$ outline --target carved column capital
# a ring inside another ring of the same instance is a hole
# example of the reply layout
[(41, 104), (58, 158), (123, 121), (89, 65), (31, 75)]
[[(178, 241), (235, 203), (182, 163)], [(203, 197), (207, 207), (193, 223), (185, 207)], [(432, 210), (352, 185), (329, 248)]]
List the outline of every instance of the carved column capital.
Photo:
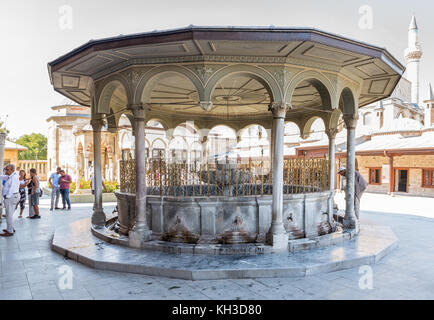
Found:
[(127, 110), (130, 110), (133, 114), (134, 120), (137, 121), (144, 121), (145, 119), (146, 111), (150, 111), (150, 107), (149, 104), (139, 103), (137, 104), (130, 104), (127, 106)]
[(90, 123), (94, 132), (100, 132), (104, 124), (104, 122), (102, 118), (100, 117), (96, 117), (91, 119)]
[(325, 130), (325, 132), (327, 135), (329, 139), (335, 138), (337, 133), (338, 133), (338, 129), (336, 128), (329, 128)]
[(343, 117), (344, 122), (347, 129), (355, 129), (357, 125), (358, 116), (353, 114), (344, 114)]
[(270, 104), (268, 110), (272, 112), (273, 114), (273, 118), (285, 118), (287, 110), (289, 109), (293, 109), (292, 105), (288, 103), (278, 102), (274, 102)]

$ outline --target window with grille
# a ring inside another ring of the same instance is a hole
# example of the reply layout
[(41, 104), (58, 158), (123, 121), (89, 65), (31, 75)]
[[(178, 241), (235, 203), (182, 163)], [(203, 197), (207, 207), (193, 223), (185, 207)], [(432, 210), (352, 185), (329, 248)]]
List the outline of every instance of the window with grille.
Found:
[(425, 187), (434, 187), (434, 169), (423, 169), (422, 176), (422, 186)]
[(370, 168), (369, 171), (369, 183), (372, 184), (381, 184), (381, 168)]

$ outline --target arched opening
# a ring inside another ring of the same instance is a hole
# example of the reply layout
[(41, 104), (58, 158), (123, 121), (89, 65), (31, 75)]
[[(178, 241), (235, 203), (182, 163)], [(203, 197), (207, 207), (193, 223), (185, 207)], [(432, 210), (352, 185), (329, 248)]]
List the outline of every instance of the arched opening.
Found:
[(269, 156), (270, 141), (269, 140), (269, 133), (262, 125), (252, 124), (242, 129), (239, 135), (239, 141), (234, 151), (239, 159), (243, 162), (250, 159), (262, 159)]
[(116, 113), (125, 108), (129, 103), (129, 96), (127, 92), (126, 86), (119, 80), (114, 80), (107, 83), (102, 90), (99, 96), (98, 104), (97, 109), (99, 113), (104, 113), (108, 115), (112, 112)]
[(161, 158), (159, 157), (165, 158), (167, 154), (166, 150), (167, 146), (165, 142), (160, 138), (155, 138), (157, 139), (153, 140), (151, 147), (152, 151), (152, 158)]
[(325, 125), (323, 119), (316, 116), (308, 129), (309, 135), (310, 140), (317, 141), (322, 139), (326, 137), (325, 128), (326, 130)]
[(133, 158), (132, 151), (134, 148), (134, 139), (132, 135), (132, 125), (131, 120), (126, 114), (122, 114), (118, 122), (119, 136), (119, 148), (121, 151), (121, 159), (129, 159)]
[(339, 107), (342, 111), (344, 115), (348, 114), (349, 115), (357, 115), (357, 107), (356, 105), (354, 96), (352, 92), (349, 88), (344, 88), (341, 93), (339, 103)]
[(179, 136), (178, 137), (174, 137), (169, 144), (169, 151), (170, 157), (172, 162), (178, 162), (180, 163), (189, 161), (188, 160), (188, 147), (186, 142), (184, 138), (183, 138)]
[(190, 148), (190, 161), (193, 163), (201, 162), (202, 160), (202, 145), (199, 143), (201, 142), (196, 141), (195, 143), (194, 141)]
[(285, 123), (284, 130), (284, 157), (288, 157), (295, 156), (296, 152), (295, 147), (299, 145), (299, 142), (301, 138), (301, 132), (299, 126), (295, 123), (291, 121), (289, 121)]
[(162, 141), (166, 140), (166, 129), (164, 125), (159, 120), (155, 119), (151, 119), (146, 123), (145, 128), (146, 140), (149, 140), (148, 144), (147, 157), (155, 158), (159, 158), (161, 155), (164, 159), (165, 149), (166, 144), (167, 143), (163, 142), (164, 147), (155, 147), (154, 142), (158, 139)]
[(295, 88), (291, 98), (291, 103), (295, 108), (300, 109), (314, 108), (317, 109), (332, 109), (331, 102), (331, 98), (328, 90), (322, 82), (316, 79), (308, 79), (300, 82)]
[(210, 130), (208, 136), (208, 144), (207, 142), (208, 150), (208, 160), (211, 161), (215, 159), (220, 160), (226, 159), (226, 157), (235, 157), (236, 155), (232, 154), (232, 149), (236, 146), (237, 142), (237, 137), (235, 131), (229, 127), (225, 125), (217, 125)]

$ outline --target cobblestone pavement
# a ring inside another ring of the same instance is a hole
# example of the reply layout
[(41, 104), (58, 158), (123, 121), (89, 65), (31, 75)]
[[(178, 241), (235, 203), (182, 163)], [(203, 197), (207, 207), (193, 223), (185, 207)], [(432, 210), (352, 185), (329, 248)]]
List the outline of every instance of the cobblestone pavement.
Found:
[[(0, 238), (0, 299), (434, 299), (434, 218), (434, 198), (398, 197), (383, 195), (365, 194), (362, 200), (362, 216), (392, 227), (399, 240), (399, 247), (372, 268), (372, 288), (360, 289), (359, 282), (364, 286), (370, 282), (364, 281), (370, 273), (358, 268), (301, 278), (263, 278), (240, 280), (190, 281), (95, 270), (63, 257), (50, 250), (50, 242), (55, 228), (89, 216), (93, 204), (75, 204), (72, 211), (48, 211), (48, 198), (41, 199), (41, 220), (18, 219), (15, 213), (16, 236), (8, 238)], [(63, 289), (65, 266), (70, 267), (73, 275), (72, 289)], [(114, 204), (105, 204), (105, 212), (112, 212)], [(337, 203), (343, 208), (342, 194), (337, 194)], [(393, 208), (397, 213), (389, 212)]]

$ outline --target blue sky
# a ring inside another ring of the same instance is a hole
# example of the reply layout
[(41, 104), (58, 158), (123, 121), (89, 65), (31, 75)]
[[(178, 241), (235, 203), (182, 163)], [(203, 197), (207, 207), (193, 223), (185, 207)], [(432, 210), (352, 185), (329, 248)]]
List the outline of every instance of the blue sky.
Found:
[[(407, 45), (407, 29), (414, 12), (419, 26), (420, 42), (424, 53), (421, 62), (421, 99), (426, 99), (428, 92), (428, 82), (434, 82), (434, 42), (429, 40), (434, 36), (434, 2), (422, 0), (405, 1), (401, 0), (362, 1), (344, 0), (266, 0), (219, 1), (197, 0), (170, 1), (126, 0), (121, 1), (105, 0), (46, 0), (42, 1), (22, 0), (3, 2), (0, 6), (0, 25), (2, 44), (0, 52), (1, 69), (0, 86), (1, 90), (0, 119), (8, 115), (7, 122), (11, 138), (33, 132), (47, 133), (46, 120), (50, 114), (50, 106), (63, 103), (65, 98), (53, 90), (48, 77), (47, 66), (48, 62), (90, 40), (111, 36), (194, 25), (239, 26), (302, 26), (313, 27), (363, 41), (386, 48), (404, 64), (403, 52)], [(360, 14), (358, 9), (365, 5), (371, 6), (373, 17), (372, 29), (363, 29), (359, 27)], [(68, 5), (72, 10), (72, 29), (63, 29), (58, 25), (62, 15), (58, 10), (64, 5)]]

